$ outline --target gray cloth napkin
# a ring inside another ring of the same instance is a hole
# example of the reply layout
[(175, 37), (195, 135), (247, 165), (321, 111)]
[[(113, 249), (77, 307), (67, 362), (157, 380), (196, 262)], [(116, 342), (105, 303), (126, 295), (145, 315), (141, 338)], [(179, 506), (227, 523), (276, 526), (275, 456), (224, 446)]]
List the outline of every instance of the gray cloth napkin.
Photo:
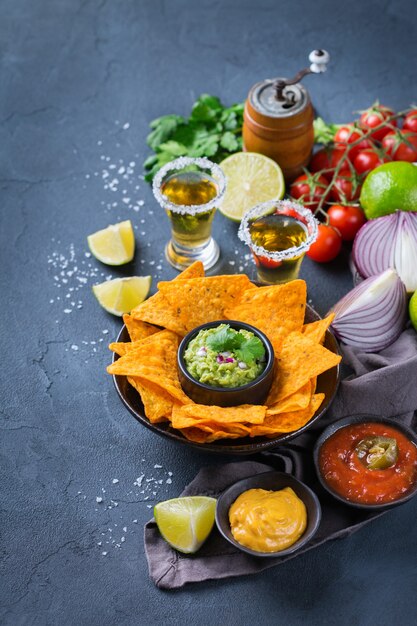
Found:
[(206, 543), (196, 555), (183, 555), (170, 548), (160, 535), (153, 519), (147, 523), (144, 532), (145, 550), (148, 562), (150, 577), (160, 589), (177, 589), (187, 583), (238, 576), (257, 572), (284, 562), (329, 540), (344, 537), (354, 532), (382, 513), (374, 513), (348, 507), (331, 498), (319, 485), (314, 470), (311, 451), (318, 434), (327, 424), (343, 417), (362, 414), (388, 417), (400, 420), (417, 430), (417, 333), (411, 328), (404, 331), (394, 344), (377, 354), (364, 353), (359, 350), (342, 346), (344, 368), (350, 368), (350, 372), (345, 372), (336, 397), (329, 411), (313, 428), (276, 450), (256, 456), (256, 460), (239, 462), (203, 468), (180, 495), (206, 495), (216, 497), (237, 480), (272, 469), (289, 472), (313, 488), (319, 497), (322, 507), (322, 520), (317, 534), (305, 547), (294, 555), (272, 559), (265, 559), (252, 557), (234, 548), (214, 529)]

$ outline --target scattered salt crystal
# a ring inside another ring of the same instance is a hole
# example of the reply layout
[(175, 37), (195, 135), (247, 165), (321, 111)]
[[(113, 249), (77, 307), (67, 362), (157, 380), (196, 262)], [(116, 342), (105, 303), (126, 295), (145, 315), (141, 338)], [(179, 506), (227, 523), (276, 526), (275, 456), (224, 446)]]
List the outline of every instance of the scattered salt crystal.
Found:
[(134, 522), (133, 523), (137, 524), (138, 522), (138, 520), (136, 519), (132, 521)]
[(96, 501), (97, 503), (101, 503), (103, 502), (103, 498), (101, 497), (96, 497)]
[(125, 538), (126, 537), (122, 536), (120, 542), (121, 540), (121, 543), (125, 542)]
[(155, 464), (154, 467), (156, 469), (161, 469), (162, 467), (161, 465), (157, 464)]
[(147, 508), (152, 508), (152, 505), (147, 505)]
[(169, 471), (168, 470), (168, 475), (171, 476), (173, 475), (173, 472)]
[(127, 527), (125, 527), (127, 526), (123, 527), (123, 532), (125, 532), (126, 534), (127, 530)]
[(108, 555), (107, 554), (107, 551), (103, 551), (102, 554), (104, 556)]
[(126, 122), (128, 123), (126, 123), (122, 126), (123, 130), (125, 130), (129, 129), (130, 125), (130, 123)]
[(172, 480), (171, 478), (167, 478), (166, 483), (167, 484), (172, 484)]
[(64, 313), (67, 314), (71, 313), (73, 311), (70, 309), (64, 309)]
[[(118, 484), (119, 482), (119, 480), (115, 478), (115, 479), (112, 480), (112, 484)], [(91, 343), (93, 343), (92, 341)]]
[(100, 542), (97, 543), (98, 546), (101, 546), (102, 544), (101, 540)]

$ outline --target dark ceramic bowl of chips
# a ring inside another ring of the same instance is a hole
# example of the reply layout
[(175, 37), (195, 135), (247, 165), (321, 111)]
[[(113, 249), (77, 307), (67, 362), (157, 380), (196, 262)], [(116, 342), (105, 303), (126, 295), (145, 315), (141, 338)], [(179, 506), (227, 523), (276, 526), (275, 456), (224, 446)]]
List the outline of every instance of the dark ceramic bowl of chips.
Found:
[[(279, 433), (272, 437), (260, 436), (253, 438), (245, 437), (232, 440), (228, 439), (221, 440), (210, 443), (199, 443), (186, 439), (181, 432), (173, 428), (169, 422), (150, 423), (145, 414), (145, 410), (140, 396), (133, 386), (129, 383), (127, 376), (114, 374), (113, 379), (116, 390), (122, 402), (139, 424), (152, 432), (173, 442), (202, 452), (219, 454), (244, 455), (255, 454), (275, 448), (296, 437), (310, 428), (325, 414), (334, 399), (340, 379), (340, 363), (319, 375), (317, 379), (316, 393), (324, 393), (325, 397), (322, 404), (309, 421), (301, 427), (291, 432), (285, 433)], [(339, 354), (338, 344), (332, 332), (327, 329), (323, 345), (333, 353)], [(307, 304), (304, 323), (309, 323), (317, 321), (321, 318), (312, 307)], [(123, 325), (117, 338), (117, 342), (129, 342), (130, 338), (127, 328)], [(118, 354), (113, 354), (113, 361), (119, 359)]]
[[(262, 405), (268, 395), (273, 379), (274, 351), (271, 343), (264, 333), (253, 326), (242, 322), (231, 320), (220, 320), (198, 326), (186, 335), (181, 342), (177, 353), (178, 372), (181, 385), (184, 391), (192, 400), (198, 404), (226, 407), (237, 406), (245, 404)], [(200, 331), (215, 328), (221, 324), (227, 324), (234, 330), (238, 331), (242, 329), (252, 333), (260, 339), (265, 349), (265, 368), (261, 374), (252, 381), (239, 387), (229, 388), (209, 385), (196, 380), (188, 371), (184, 358), (184, 354), (190, 342), (197, 336)]]
[[(306, 485), (291, 475), (283, 472), (269, 471), (246, 478), (235, 483), (222, 493), (217, 502), (216, 511), (216, 524), (219, 531), (227, 541), (240, 550), (256, 557), (263, 557), (274, 558), (287, 556), (302, 548), (313, 538), (319, 527), (321, 519), (321, 506), (316, 494)], [(262, 489), (270, 491), (278, 491), (286, 487), (290, 487), (305, 505), (307, 513), (307, 526), (301, 537), (288, 548), (275, 552), (259, 552), (240, 544), (232, 535), (229, 519), (229, 512), (230, 508), (237, 498), (244, 492), (251, 489)]]

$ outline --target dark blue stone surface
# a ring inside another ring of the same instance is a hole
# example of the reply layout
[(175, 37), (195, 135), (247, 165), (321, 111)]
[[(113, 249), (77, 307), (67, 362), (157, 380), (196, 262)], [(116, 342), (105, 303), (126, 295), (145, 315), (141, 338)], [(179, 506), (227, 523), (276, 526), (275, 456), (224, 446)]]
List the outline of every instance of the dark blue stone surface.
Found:
[[(224, 102), (242, 101), (253, 83), (268, 76), (293, 74), (304, 65), (309, 50), (321, 46), (331, 51), (332, 65), (326, 76), (306, 78), (316, 109), (327, 121), (350, 121), (353, 111), (368, 107), (376, 98), (398, 110), (416, 100), (416, 63), (417, 7), (414, 0), (360, 2), (245, 0), (148, 0), (3, 0), (0, 9), (0, 205), (2, 390), (1, 395), (1, 622), (8, 625), (207, 624), (289, 624), (328, 625), (415, 624), (416, 615), (417, 499), (390, 512), (350, 538), (325, 545), (283, 565), (256, 576), (192, 586), (176, 593), (159, 592), (148, 579), (142, 536), (153, 502), (177, 495), (202, 465), (222, 461), (172, 444), (138, 425), (122, 406), (104, 369), (110, 358), (105, 345), (120, 329), (120, 320), (104, 313), (91, 294), (91, 285), (110, 275), (153, 274), (153, 284), (176, 275), (163, 260), (163, 247), (170, 231), (141, 175), (149, 120), (168, 112), (186, 113), (202, 91), (219, 95)], [(117, 271), (87, 257), (86, 235), (109, 224), (131, 218), (137, 228), (138, 251), (132, 264)], [(302, 269), (314, 305), (323, 314), (351, 285), (345, 254), (338, 262), (320, 267), (306, 259)], [(219, 272), (253, 271), (233, 225), (217, 214), (214, 229), (223, 251)]]

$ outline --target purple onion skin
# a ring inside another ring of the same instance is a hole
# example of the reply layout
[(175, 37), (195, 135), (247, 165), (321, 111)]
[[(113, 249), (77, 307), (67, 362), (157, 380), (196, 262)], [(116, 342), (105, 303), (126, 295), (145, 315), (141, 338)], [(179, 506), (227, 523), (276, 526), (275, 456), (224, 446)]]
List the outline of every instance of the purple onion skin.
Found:
[[(336, 314), (332, 326), (333, 332), (341, 342), (360, 349), (364, 352), (378, 352), (389, 346), (398, 338), (405, 326), (407, 319), (407, 295), (405, 286), (398, 276), (394, 286), (395, 294), (390, 294), (397, 303), (393, 305), (388, 300), (388, 310), (384, 310), (383, 303), (377, 300), (369, 306), (343, 317), (343, 307), (349, 303), (369, 288), (381, 275), (377, 275), (366, 279), (347, 294), (333, 307), (332, 312)], [(369, 321), (374, 316), (375, 324), (369, 325)]]

